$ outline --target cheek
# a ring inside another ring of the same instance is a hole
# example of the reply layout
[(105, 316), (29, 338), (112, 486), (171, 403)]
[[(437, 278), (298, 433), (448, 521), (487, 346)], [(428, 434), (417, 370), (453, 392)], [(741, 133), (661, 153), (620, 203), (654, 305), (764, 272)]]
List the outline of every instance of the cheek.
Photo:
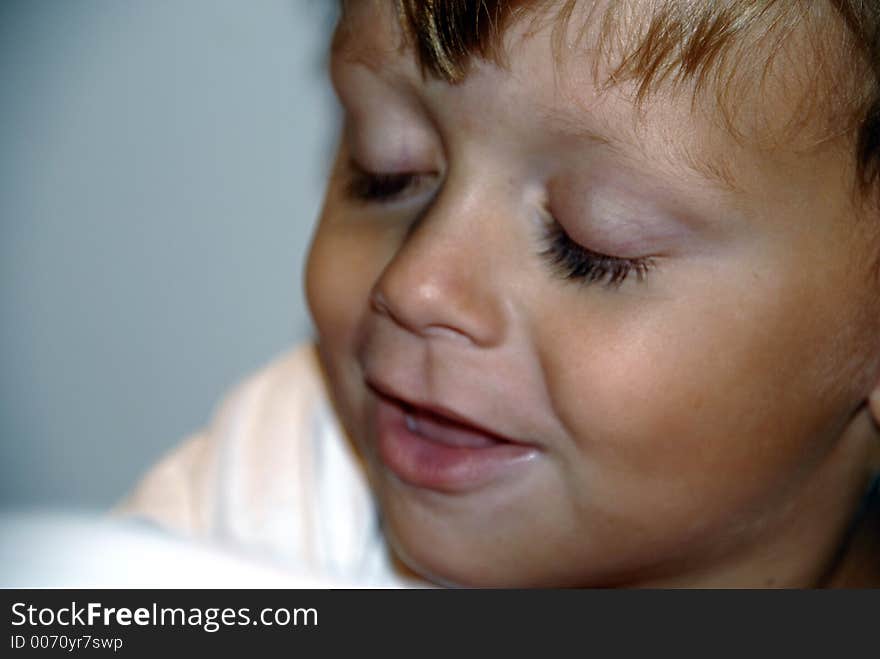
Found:
[[(628, 310), (627, 319), (613, 313), (570, 318), (554, 335), (575, 338), (547, 353), (550, 390), (565, 424), (575, 439), (565, 467), (578, 497), (606, 502), (622, 516), (660, 506), (686, 523), (699, 510), (713, 510), (718, 519), (783, 496), (829, 448), (848, 404), (846, 387), (830, 385), (823, 354), (840, 351), (827, 332), (846, 311), (821, 302), (797, 288), (737, 290), (720, 286), (693, 294)], [(804, 321), (804, 309), (811, 309), (810, 321)]]
[(333, 215), (325, 212), (310, 250), (305, 275), (306, 298), (317, 331), (319, 351), (329, 387), (341, 422), (350, 437), (359, 437), (360, 411), (363, 402), (362, 376), (355, 356), (362, 325), (369, 312), (369, 299), (373, 285), (382, 270), (382, 241), (366, 227), (337, 222)]
[(310, 311), (322, 343), (332, 346), (337, 349), (354, 341), (358, 323), (368, 308), (371, 289), (381, 270), (381, 260), (375, 245), (376, 241), (365, 231), (359, 231), (355, 228), (339, 226), (323, 219), (310, 250), (305, 275), (306, 296)]

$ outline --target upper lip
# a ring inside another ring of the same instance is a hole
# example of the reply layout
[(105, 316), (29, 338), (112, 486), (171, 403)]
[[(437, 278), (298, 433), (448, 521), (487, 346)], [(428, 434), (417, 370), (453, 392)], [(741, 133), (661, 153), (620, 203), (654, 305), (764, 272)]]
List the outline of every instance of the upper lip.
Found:
[(500, 441), (521, 444), (525, 442), (500, 434), (461, 414), (441, 404), (428, 401), (416, 400), (405, 397), (390, 387), (369, 377), (366, 381), (367, 386), (382, 398), (407, 409), (417, 409), (456, 423)]

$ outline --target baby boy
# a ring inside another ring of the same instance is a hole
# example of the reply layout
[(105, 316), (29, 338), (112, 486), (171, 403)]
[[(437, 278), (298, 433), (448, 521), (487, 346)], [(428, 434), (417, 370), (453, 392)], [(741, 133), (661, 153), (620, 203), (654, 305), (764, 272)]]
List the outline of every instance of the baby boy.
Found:
[[(876, 174), (880, 145), (880, 4), (853, 0), (560, 0), (556, 1), (352, 0), (344, 3), (332, 46), (331, 75), (346, 118), (307, 270), (307, 293), (318, 335), (316, 362), (353, 467), (377, 507), (392, 568), (444, 586), (762, 586), (880, 585), (880, 528), (870, 484), (880, 461), (880, 198)], [(315, 478), (299, 459), (292, 468), (270, 448), (247, 450), (261, 432), (240, 430), (238, 458), (288, 484)], [(253, 416), (293, 406), (297, 382), (278, 377), (250, 395)], [(273, 497), (241, 504), (241, 516), (272, 520), (275, 529), (298, 523), (271, 509)], [(196, 496), (219, 501), (228, 488), (213, 457)], [(314, 424), (298, 423), (278, 444), (314, 441)], [(148, 512), (153, 485), (134, 498), (133, 508)], [(329, 515), (347, 516), (348, 500), (337, 497)], [(275, 395), (269, 408), (252, 401)]]

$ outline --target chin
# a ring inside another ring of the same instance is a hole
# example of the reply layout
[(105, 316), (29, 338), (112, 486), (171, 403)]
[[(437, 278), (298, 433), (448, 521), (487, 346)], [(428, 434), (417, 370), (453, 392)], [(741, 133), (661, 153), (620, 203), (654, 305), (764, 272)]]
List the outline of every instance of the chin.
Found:
[[(481, 543), (472, 541), (470, 534), (462, 530), (447, 516), (436, 516), (429, 506), (419, 506), (410, 498), (400, 500), (399, 494), (389, 493), (395, 487), (386, 482), (381, 485), (378, 492), (383, 514), (384, 533), (394, 554), (407, 568), (429, 582), (446, 587), (504, 587), (509, 580), (503, 575), (498, 573), (498, 563), (494, 553)], [(423, 493), (428, 498), (433, 498), (434, 493)]]
[[(411, 499), (395, 500), (384, 487), (379, 499), (382, 505), (386, 537), (394, 554), (407, 568), (429, 582), (444, 587), (481, 588), (522, 588), (564, 586), (571, 584), (565, 575), (554, 575), (532, 569), (523, 559), (522, 552), (510, 551), (506, 548), (523, 546), (516, 538), (505, 538), (503, 528), (472, 518), (461, 520), (450, 514), (439, 514), (429, 508), (420, 506)], [(426, 493), (431, 499), (435, 493)]]
[(409, 543), (407, 537), (400, 537), (397, 533), (389, 532), (389, 540), (392, 550), (408, 569), (423, 579), (438, 586), (449, 588), (506, 588), (527, 587), (528, 584), (519, 583), (514, 579), (487, 570), (485, 565), (470, 565), (463, 554), (450, 555), (444, 552), (442, 546), (434, 545), (429, 549), (425, 547), (425, 543), (418, 540)]

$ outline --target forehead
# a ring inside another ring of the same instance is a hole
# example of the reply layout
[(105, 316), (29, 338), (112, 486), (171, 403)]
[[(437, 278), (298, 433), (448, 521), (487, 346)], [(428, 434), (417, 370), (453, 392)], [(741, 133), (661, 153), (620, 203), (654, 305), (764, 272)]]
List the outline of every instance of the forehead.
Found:
[[(463, 79), (474, 56), (499, 63), (506, 59), (510, 26), (528, 22), (527, 32), (550, 23), (560, 60), (567, 52), (585, 50), (609, 69), (605, 72), (615, 81), (638, 79), (641, 94), (668, 82), (694, 81), (697, 86), (706, 86), (713, 78), (748, 68), (754, 78), (767, 78), (774, 62), (796, 52), (797, 56), (784, 62), (783, 70), (798, 70), (813, 80), (824, 73), (836, 78), (854, 69), (851, 32), (835, 1), (763, 0), (499, 0), (422, 2), (418, 0), (341, 0), (342, 20), (337, 35), (337, 45), (367, 44), (382, 19), (389, 20), (401, 43), (410, 46), (426, 73), (454, 82)], [(809, 44), (809, 53), (796, 47)]]
[[(431, 28), (409, 24), (394, 0), (349, 0), (332, 45), (335, 63), (361, 65), (386, 78), (403, 68), (423, 82), (439, 81), (458, 86), (476, 69), (495, 66), (523, 79), (542, 95), (540, 118), (557, 127), (584, 134), (594, 133), (604, 140), (638, 149), (645, 146), (646, 135), (666, 142), (666, 152), (698, 174), (732, 189), (738, 188), (732, 165), (736, 153), (775, 154), (781, 147), (799, 157), (804, 151), (840, 146), (829, 139), (847, 134), (837, 115), (831, 131), (818, 117), (828, 114), (817, 81), (831, 64), (812, 65), (817, 51), (810, 21), (791, 7), (802, 3), (773, 2), (707, 3), (646, 0), (604, 0), (515, 3), (535, 6), (514, 14), (499, 29), (499, 48), (467, 52), (460, 80), (450, 80), (425, 63), (425, 48), (417, 48), (418, 39), (436, 40), (436, 35), (417, 33)], [(596, 111), (608, 100), (613, 107), (614, 117)], [(603, 118), (614, 122), (614, 131), (602, 125)]]

